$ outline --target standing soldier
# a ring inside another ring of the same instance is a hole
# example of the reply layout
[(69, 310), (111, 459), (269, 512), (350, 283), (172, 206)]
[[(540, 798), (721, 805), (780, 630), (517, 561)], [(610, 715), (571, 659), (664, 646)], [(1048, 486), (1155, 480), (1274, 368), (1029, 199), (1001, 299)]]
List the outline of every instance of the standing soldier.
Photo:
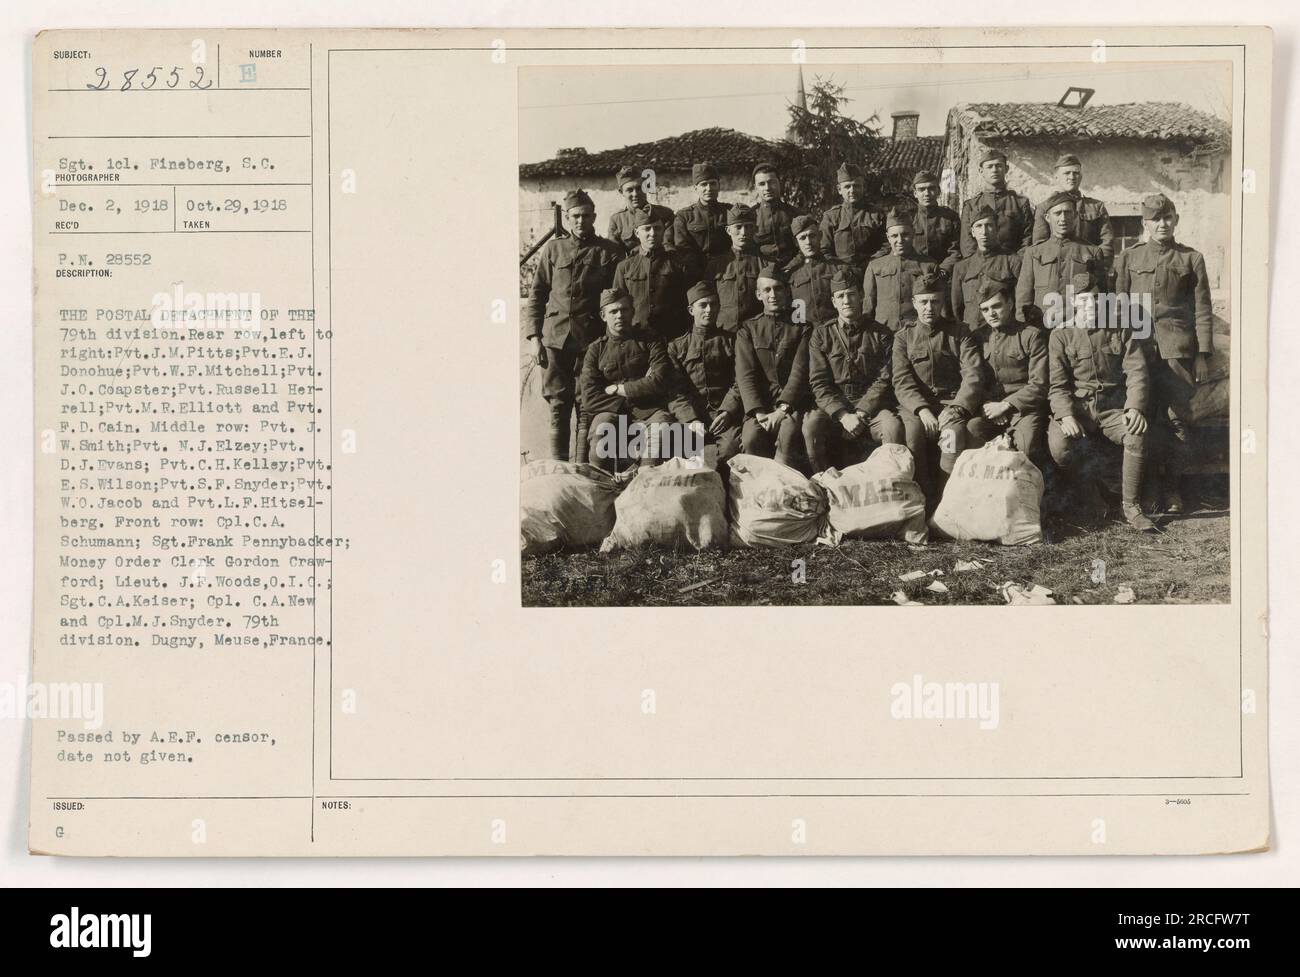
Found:
[(662, 245), (664, 230), (661, 217), (648, 207), (637, 213), (635, 231), (638, 244), (638, 250), (617, 265), (613, 288), (626, 291), (632, 299), (634, 313), (633, 326), (648, 336), (654, 336), (667, 341), (680, 335), (689, 327), (685, 311), (685, 275), (677, 261), (665, 251)]
[(798, 251), (791, 229), (791, 221), (801, 213), (781, 198), (781, 180), (774, 164), (764, 161), (755, 167), (752, 177), (757, 198), (756, 213), (757, 223), (755, 239), (764, 260), (784, 265), (794, 258)]
[[(1078, 157), (1072, 154), (1066, 154), (1059, 157), (1055, 165), (1055, 178), (1059, 191), (1069, 194), (1076, 202), (1076, 222), (1075, 235), (1083, 242), (1100, 248), (1108, 273), (1114, 257), (1113, 234), (1110, 224), (1110, 217), (1104, 204), (1095, 198), (1082, 195), (1080, 188), (1082, 180), (1082, 169)], [(1051, 234), (1043, 209), (1039, 208), (1035, 220), (1032, 243), (1038, 243), (1048, 240)]]
[(673, 245), (684, 265), (689, 283), (693, 283), (704, 277), (710, 257), (727, 254), (731, 246), (726, 233), (726, 223), (729, 206), (718, 201), (719, 176), (712, 162), (695, 163), (692, 170), (692, 179), (697, 195), (695, 203), (676, 212), (671, 238)]
[(938, 205), (939, 181), (932, 171), (922, 170), (915, 175), (913, 182), (913, 191), (917, 206), (913, 227), (913, 247), (917, 254), (936, 263), (945, 276), (951, 276), (953, 267), (961, 257), (961, 221), (959, 215), (949, 207)]
[[(652, 464), (661, 459), (662, 437), (671, 418), (666, 409), (672, 383), (672, 367), (662, 340), (637, 333), (632, 324), (632, 304), (627, 292), (611, 287), (600, 294), (600, 310), (606, 326), (606, 334), (594, 340), (586, 350), (581, 377), (583, 405), (590, 416), (589, 455), (597, 465), (611, 472), (645, 460)], [(644, 424), (642, 436), (637, 438), (633, 425)]]
[(745, 418), (742, 429), (742, 450), (746, 453), (772, 458), (790, 467), (797, 467), (805, 456), (802, 428), (812, 397), (808, 382), (808, 328), (791, 321), (789, 288), (784, 272), (774, 263), (765, 263), (760, 271), (756, 292), (763, 305), (763, 313), (743, 323), (736, 336), (736, 382), (741, 395)]
[(842, 261), (849, 263), (859, 274), (864, 271), (869, 260), (886, 253), (885, 232), (881, 215), (867, 205), (865, 197), (865, 180), (861, 169), (854, 164), (844, 163), (838, 169), (836, 179), (842, 203), (826, 210), (823, 215), (821, 225), (822, 238), (829, 254)]
[(1138, 300), (1150, 302), (1149, 321), (1153, 321), (1154, 341), (1149, 345), (1152, 386), (1151, 417), (1159, 429), (1152, 445), (1164, 467), (1164, 506), (1171, 514), (1184, 512), (1181, 479), (1186, 466), (1187, 443), (1192, 425), (1190, 402), (1196, 384), (1209, 378), (1213, 319), (1210, 289), (1203, 255), (1174, 239), (1179, 217), (1172, 201), (1160, 192), (1144, 199), (1142, 213), (1147, 240), (1124, 251), (1116, 262), (1116, 292), (1121, 295), (1142, 297)]
[(821, 233), (816, 221), (809, 216), (801, 215), (793, 220), (790, 228), (801, 254), (786, 266), (791, 288), (795, 321), (813, 325), (819, 324), (835, 317), (836, 309), (832, 301), (832, 277), (848, 265), (834, 258), (828, 258), (822, 251)]
[(1027, 326), (1015, 317), (1013, 306), (1014, 279), (985, 279), (976, 293), (976, 304), (983, 322), (971, 334), (982, 354), (981, 409), (966, 425), (973, 445), (981, 445), (1004, 433), (1011, 434), (1014, 446), (1024, 454), (1043, 472), (1048, 458), (1046, 441), (1049, 370), (1047, 339), (1043, 330)]
[(745, 204), (736, 204), (728, 212), (726, 229), (731, 245), (731, 250), (710, 260), (706, 280), (715, 280), (721, 304), (718, 323), (720, 329), (734, 334), (745, 320), (761, 313), (762, 305), (757, 296), (756, 289), (757, 280), (763, 261), (753, 240), (755, 217), (753, 210)]
[(974, 253), (975, 243), (970, 230), (974, 215), (987, 205), (996, 214), (996, 234), (997, 250), (1007, 253), (1019, 252), (1031, 244), (1034, 216), (1034, 209), (1027, 198), (1006, 187), (1007, 166), (1005, 153), (990, 149), (981, 156), (980, 172), (988, 188), (964, 202), (962, 208), (961, 250), (964, 257)]
[(868, 263), (863, 278), (863, 311), (868, 318), (886, 325), (893, 332), (897, 332), (903, 319), (912, 317), (912, 285), (918, 273), (930, 273), (938, 271), (934, 263), (917, 255), (912, 247), (913, 235), (912, 214), (908, 210), (893, 209), (886, 218), (886, 235), (891, 254), (875, 258)]
[(892, 384), (892, 360), (893, 336), (886, 327), (863, 317), (856, 277), (847, 265), (836, 270), (831, 285), (837, 316), (814, 327), (809, 342), (809, 380), (816, 404), (804, 426), (809, 459), (814, 474), (836, 464), (840, 469), (864, 461), (877, 444), (904, 444), (904, 429), (895, 411), (896, 402)]
[(704, 433), (707, 440), (717, 445), (717, 469), (725, 476), (727, 472), (726, 462), (740, 451), (740, 427), (744, 412), (735, 380), (735, 337), (717, 327), (717, 318), (720, 308), (719, 296), (712, 282), (705, 281), (693, 285), (686, 295), (693, 324), (691, 331), (668, 344), (668, 354), (676, 372), (674, 393), (668, 408), (679, 423), (698, 426), (697, 433)]
[[(551, 451), (554, 460), (569, 460), (570, 424), (577, 391), (576, 386), (587, 346), (604, 331), (599, 315), (599, 295), (610, 286), (622, 251), (618, 244), (594, 234), (595, 208), (590, 196), (580, 189), (567, 193), (563, 204), (570, 235), (549, 241), (540, 252), (537, 270), (525, 309), (526, 331), (536, 362), (544, 370), (543, 395), (549, 406)], [(579, 404), (576, 450), (579, 462), (587, 460), (587, 416)]]
[[(932, 267), (917, 275), (910, 294), (917, 315), (894, 334), (892, 353), (892, 377), (907, 445), (916, 463), (917, 480), (926, 490), (928, 510), (933, 511), (959, 454), (967, 445), (967, 422), (979, 408), (982, 361), (977, 346), (965, 326), (944, 316), (946, 280)], [(938, 456), (938, 470), (933, 465), (936, 445)]]
[(1076, 203), (1072, 195), (1059, 191), (1047, 199), (1040, 208), (1051, 231), (1050, 239), (1026, 248), (1016, 287), (1016, 302), (1018, 309), (1031, 304), (1043, 311), (1045, 325), (1050, 328), (1060, 325), (1070, 314), (1072, 301), (1067, 294), (1067, 285), (1079, 274), (1092, 274), (1100, 281), (1104, 281), (1106, 274), (1104, 258), (1099, 247), (1084, 243), (1075, 236)]
[[(996, 232), (996, 213), (987, 205), (972, 215), (971, 230), (977, 248), (973, 253), (957, 262), (953, 269), (951, 284), (951, 301), (954, 318), (971, 328), (979, 327), (981, 321), (978, 292), (984, 278), (999, 280), (1010, 279), (1014, 282), (1018, 278), (1022, 264), (1022, 255), (1014, 253), (1009, 254), (997, 251)], [(1008, 296), (1008, 301), (1012, 301), (1015, 296)]]
[(669, 208), (658, 204), (650, 203), (644, 189), (640, 167), (628, 165), (621, 168), (617, 175), (617, 189), (626, 202), (626, 206), (611, 216), (606, 237), (622, 246), (629, 255), (637, 253), (639, 246), (636, 230), (638, 213), (647, 209), (664, 225), (662, 245), (666, 251), (673, 251), (672, 235), (674, 215)]
[(1106, 328), (1098, 322), (1098, 283), (1095, 273), (1078, 273), (1072, 283), (1074, 298), (1072, 323), (1052, 330), (1049, 338), (1050, 404), (1052, 416), (1047, 430), (1051, 459), (1064, 470), (1082, 474), (1089, 482), (1086, 488), (1094, 493), (1098, 485), (1092, 473), (1100, 470), (1101, 439), (1123, 445), (1121, 493), (1123, 515), (1131, 527), (1144, 532), (1156, 531), (1154, 524), (1143, 514), (1140, 503), (1146, 450), (1146, 415), (1149, 393), (1148, 366), (1144, 352), (1128, 330)]

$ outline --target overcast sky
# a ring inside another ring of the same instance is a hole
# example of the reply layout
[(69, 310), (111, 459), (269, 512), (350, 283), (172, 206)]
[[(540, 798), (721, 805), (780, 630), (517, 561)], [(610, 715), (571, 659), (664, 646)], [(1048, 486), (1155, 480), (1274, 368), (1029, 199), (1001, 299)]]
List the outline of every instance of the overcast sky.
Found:
[[(520, 162), (535, 162), (554, 156), (558, 148), (581, 146), (592, 152), (666, 137), (705, 127), (725, 127), (768, 138), (782, 137), (797, 83), (796, 66), (628, 66), (520, 68)], [(918, 110), (921, 135), (942, 135), (948, 110), (958, 102), (1056, 102), (1070, 85), (1097, 89), (1091, 104), (1173, 100), (1231, 120), (1231, 69), (1228, 62), (1143, 64), (1114, 62), (1076, 67), (1061, 64), (803, 65), (805, 85), (810, 91), (816, 75), (846, 86), (847, 113), (862, 120), (877, 112), (885, 135), (891, 130), (891, 111)]]

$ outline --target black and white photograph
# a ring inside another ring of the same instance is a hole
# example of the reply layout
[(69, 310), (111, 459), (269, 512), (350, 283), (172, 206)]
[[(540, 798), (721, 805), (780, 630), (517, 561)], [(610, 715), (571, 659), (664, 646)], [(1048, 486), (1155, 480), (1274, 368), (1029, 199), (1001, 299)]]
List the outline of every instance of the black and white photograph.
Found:
[(1052, 64), (734, 65), (535, 67), (519, 70), (520, 531), (524, 606), (1205, 604), (1231, 601), (1231, 70), (1224, 62), (1106, 64), (1103, 49), (1089, 66)]

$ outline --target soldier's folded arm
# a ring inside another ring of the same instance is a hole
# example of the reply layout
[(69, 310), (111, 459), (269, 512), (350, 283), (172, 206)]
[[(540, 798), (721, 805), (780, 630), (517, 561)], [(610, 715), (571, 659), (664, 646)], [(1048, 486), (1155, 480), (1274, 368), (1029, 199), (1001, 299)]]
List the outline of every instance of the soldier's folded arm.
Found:
[(593, 415), (601, 409), (619, 401), (618, 397), (606, 393), (605, 389), (609, 384), (601, 369), (599, 361), (600, 349), (603, 344), (598, 341), (593, 343), (586, 349), (579, 384), (582, 405), (585, 411)]
[(629, 402), (642, 406), (662, 405), (671, 391), (673, 371), (663, 340), (656, 339), (648, 343), (650, 361), (647, 375), (643, 378), (623, 381), (626, 395)]

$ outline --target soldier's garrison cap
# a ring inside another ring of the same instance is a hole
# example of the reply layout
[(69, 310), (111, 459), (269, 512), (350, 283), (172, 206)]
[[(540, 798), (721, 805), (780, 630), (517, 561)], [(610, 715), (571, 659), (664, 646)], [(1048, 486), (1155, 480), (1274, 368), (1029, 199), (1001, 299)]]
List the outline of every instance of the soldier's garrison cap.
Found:
[(719, 297), (714, 281), (704, 280), (692, 285), (687, 293), (688, 305), (694, 305), (694, 303), (704, 298), (712, 298), (716, 299)]
[(704, 181), (719, 179), (718, 172), (713, 163), (709, 162), (700, 162), (694, 164), (692, 168), (692, 183), (698, 183)]
[(756, 178), (761, 172), (779, 172), (777, 167), (772, 161), (762, 161), (755, 166), (752, 172), (752, 178)]
[(662, 218), (655, 213), (651, 207), (640, 207), (636, 211), (633, 220), (633, 224), (634, 228), (651, 225), (657, 225), (662, 227), (664, 223)]
[(1097, 275), (1092, 271), (1082, 271), (1073, 275), (1071, 279), (1071, 287), (1076, 295), (1092, 292), (1099, 292), (1100, 286)]
[(842, 268), (836, 270), (832, 278), (831, 285), (831, 293), (858, 288), (858, 278)]
[(917, 172), (914, 177), (912, 183), (913, 187), (917, 187), (926, 184), (939, 184), (938, 178), (931, 170), (924, 169)]
[(816, 229), (818, 225), (815, 219), (807, 215), (799, 215), (794, 218), (791, 223), (791, 232), (796, 237), (810, 229)]
[(761, 267), (756, 278), (760, 279), (764, 278), (779, 282), (788, 283), (788, 277), (783, 267), (776, 263), (772, 262), (764, 262)]
[(744, 204), (737, 204), (732, 206), (728, 213), (727, 220), (727, 226), (745, 223), (754, 224), (757, 222), (756, 212), (749, 206)]
[(914, 216), (914, 212), (910, 209), (898, 207), (900, 208), (891, 208), (886, 216), (885, 223), (886, 232), (890, 228), (896, 226), (902, 226), (908, 228), (913, 227)]
[(1016, 283), (1014, 279), (1004, 279), (985, 276), (981, 278), (978, 289), (978, 299), (981, 304), (999, 295), (1009, 295), (1013, 293)]
[(971, 227), (982, 220), (997, 220), (997, 214), (990, 205), (984, 204), (971, 216)]
[(624, 288), (607, 288), (602, 291), (600, 297), (600, 309), (603, 311), (607, 306), (618, 303), (624, 300), (630, 300), (630, 295)]
[(986, 163), (995, 160), (1000, 160), (1005, 163), (1007, 159), (1005, 153), (1000, 150), (991, 148), (985, 150), (981, 155), (979, 159), (979, 165), (982, 166)]
[(1155, 193), (1144, 198), (1142, 206), (1142, 218), (1148, 220), (1155, 219), (1166, 214), (1176, 214), (1177, 210), (1172, 200), (1162, 193)]
[(617, 187), (620, 189), (629, 182), (639, 184), (642, 178), (640, 168), (633, 165), (625, 165), (617, 172)]
[(863, 178), (863, 172), (860, 167), (855, 164), (846, 162), (841, 164), (836, 173), (836, 180), (837, 184), (848, 182)]
[(1077, 208), (1077, 202), (1074, 196), (1070, 193), (1063, 191), (1058, 191), (1047, 198), (1040, 207), (1041, 213), (1046, 214), (1050, 212), (1053, 208), (1061, 204), (1069, 204), (1072, 210)]
[(926, 294), (943, 293), (946, 289), (947, 284), (943, 275), (937, 271), (930, 270), (917, 273), (913, 280), (912, 292), (913, 296)]
[(575, 207), (582, 206), (594, 206), (592, 199), (584, 190), (579, 188), (570, 191), (564, 196), (563, 205), (566, 211)]
[(1076, 155), (1067, 153), (1059, 156), (1054, 165), (1054, 169), (1066, 166), (1077, 166), (1081, 167), (1081, 163), (1079, 159)]

